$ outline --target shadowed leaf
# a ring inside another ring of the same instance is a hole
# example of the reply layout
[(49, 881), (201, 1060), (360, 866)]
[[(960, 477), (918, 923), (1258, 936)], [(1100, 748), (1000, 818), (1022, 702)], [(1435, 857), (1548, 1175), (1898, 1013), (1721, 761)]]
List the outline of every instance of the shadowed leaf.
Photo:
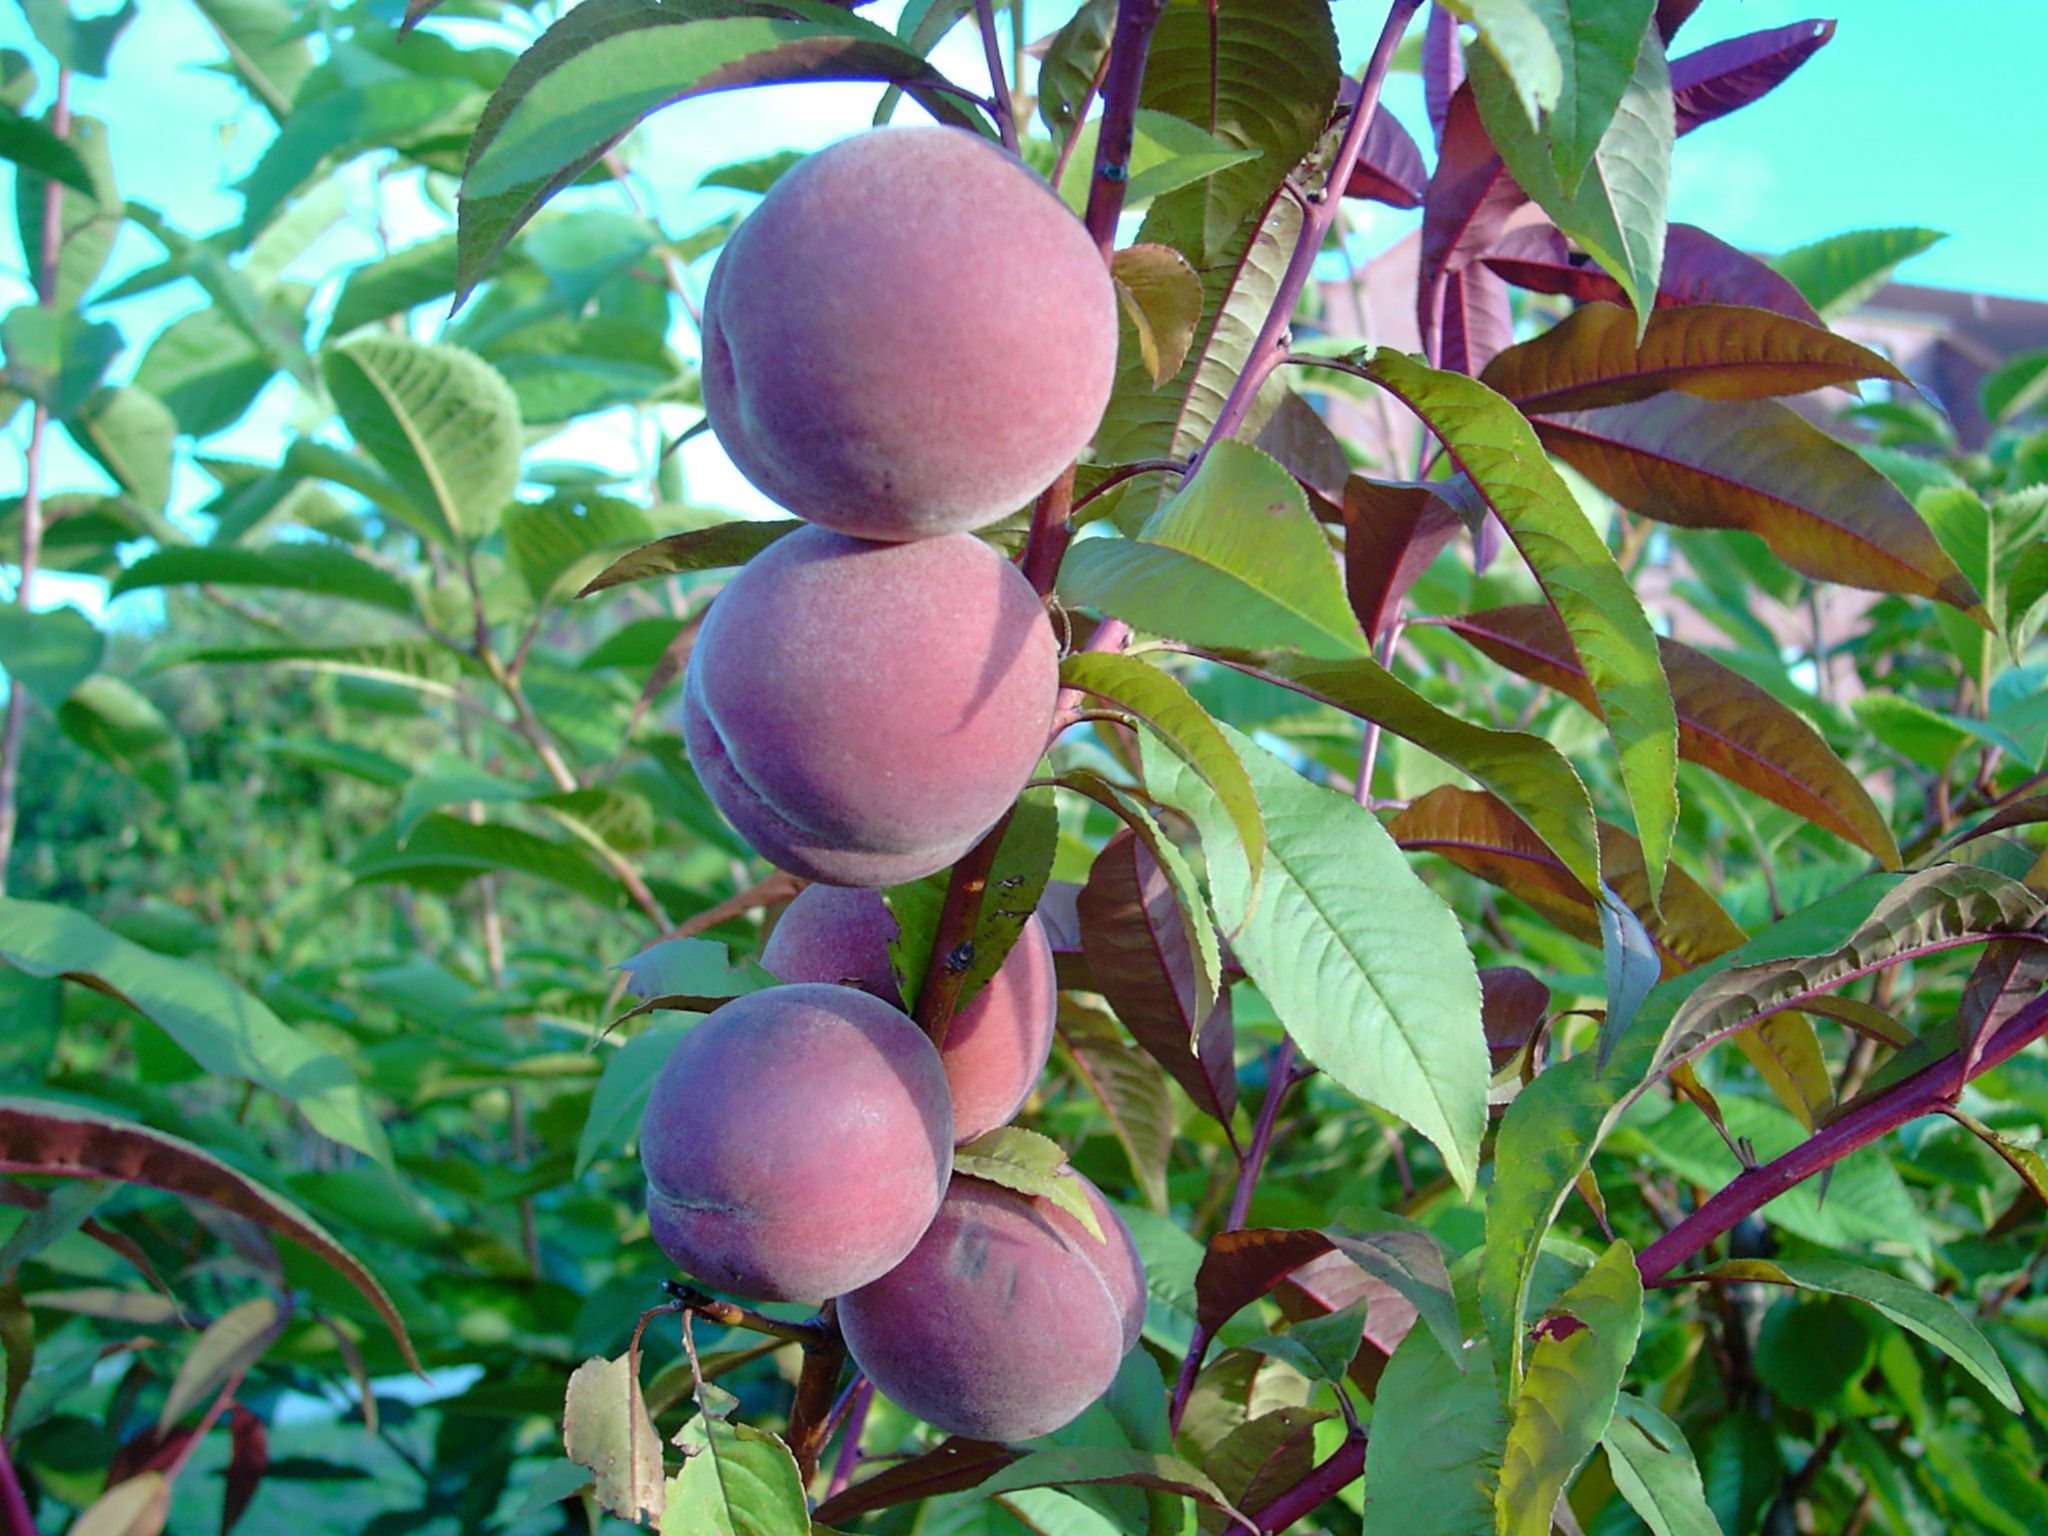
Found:
[(1495, 1527), (1494, 1496), (1508, 1425), (1498, 1386), (1483, 1341), (1461, 1346), (1461, 1358), (1451, 1355), (1423, 1330), (1412, 1330), (1394, 1351), (1379, 1384), (1365, 1463), (1363, 1536), (1489, 1536)]
[(270, 1297), (259, 1297), (227, 1310), (205, 1329), (182, 1361), (157, 1417), (157, 1433), (164, 1436), (187, 1414), (231, 1378), (246, 1371), (271, 1347), (287, 1319)]
[(576, 594), (582, 598), (618, 586), (652, 580), (671, 575), (742, 565), (781, 536), (805, 526), (796, 519), (735, 520), (663, 537), (615, 560)]
[(176, 585), (200, 584), (303, 591), (346, 599), (409, 615), (417, 610), (411, 589), (400, 577), (337, 546), (292, 541), (258, 548), (201, 546), (158, 549), (125, 568), (109, 587), (109, 595)]
[[(1375, 200), (1401, 210), (1420, 206), (1427, 186), (1428, 174), (1419, 149), (1405, 128), (1389, 111), (1375, 111), (1343, 196)], [(1357, 81), (1347, 76), (1340, 87), (1340, 103), (1348, 108), (1354, 106), (1359, 94)]]
[[(1669, 226), (1657, 296), (1658, 307), (1685, 305), (1731, 305), (1764, 310), (1815, 326), (1821, 324), (1817, 313), (1794, 285), (1761, 261), (1690, 224)], [(1624, 307), (1628, 301), (1619, 284), (1589, 259), (1576, 254), (1560, 232), (1551, 226), (1530, 226), (1507, 231), (1483, 259), (1486, 266), (1514, 285), (1533, 291), (1570, 297), (1582, 303), (1605, 302)]]
[(1155, 386), (1180, 372), (1202, 317), (1203, 292), (1200, 278), (1180, 252), (1164, 245), (1146, 244), (1117, 249), (1110, 265), (1121, 307), (1133, 326), (1142, 359)]
[(1025, 1453), (1010, 1447), (950, 1436), (930, 1450), (889, 1466), (818, 1505), (814, 1518), (821, 1524), (836, 1526), (871, 1511), (972, 1488), (1005, 1467), (1021, 1459)]
[(1602, 1442), (1616, 1486), (1655, 1536), (1723, 1536), (1721, 1525), (1707, 1504), (1697, 1464), (1681, 1428), (1649, 1403), (1622, 1393)]
[(1673, 394), (1640, 403), (1540, 418), (1535, 426), (1544, 445), (1632, 511), (1679, 526), (1736, 529), (1758, 533), (1785, 564), (1809, 576), (1850, 586), (1936, 598), (1975, 616), (1982, 611), (1978, 595), (1904, 496), (1878, 471), (1788, 407), (1773, 401), (1723, 402)]
[(1152, 1208), (1162, 1213), (1169, 1210), (1166, 1177), (1174, 1136), (1174, 1112), (1163, 1069), (1145, 1052), (1126, 1043), (1107, 1016), (1063, 1000), (1058, 1021), (1059, 1034), (1076, 1073), (1099, 1101), (1110, 1129), (1129, 1159), (1135, 1182)]
[[(1659, 652), (1678, 714), (1680, 757), (1699, 764), (1871, 852), (1885, 868), (1899, 868), (1899, 853), (1888, 824), (1861, 781), (1802, 716), (1747, 678), (1684, 643), (1660, 637)], [(1446, 626), (1506, 668), (1564, 692), (1589, 709), (1596, 703), (1553, 612), (1541, 605), (1518, 605), (1449, 619)]]
[(1441, 484), (1383, 482), (1355, 474), (1346, 481), (1343, 498), (1346, 590), (1354, 612), (1366, 634), (1375, 640), (1384, 632), (1409, 589), (1463, 525), (1459, 515), (1441, 493)]
[(1758, 100), (1784, 81), (1832, 38), (1836, 26), (1833, 20), (1815, 20), (1746, 34), (1709, 45), (1670, 61), (1676, 130), (1681, 135)]
[(374, 1278), (327, 1232), (289, 1201), (262, 1187), (195, 1146), (169, 1135), (66, 1105), (16, 1098), (0, 1098), (0, 1171), (56, 1176), (119, 1180), (207, 1200), (303, 1246), (343, 1276), (383, 1318), (409, 1364), (418, 1366), (403, 1320)]

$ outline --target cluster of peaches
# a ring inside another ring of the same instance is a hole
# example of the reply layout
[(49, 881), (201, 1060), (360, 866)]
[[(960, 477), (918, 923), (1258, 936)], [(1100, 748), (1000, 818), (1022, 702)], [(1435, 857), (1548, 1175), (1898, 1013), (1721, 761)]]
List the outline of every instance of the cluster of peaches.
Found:
[(717, 597), (696, 639), (685, 680), (682, 725), (705, 791), (763, 857), (812, 882), (781, 914), (760, 959), (781, 984), (726, 1003), (685, 1034), (653, 1084), (640, 1135), (654, 1238), (696, 1281), (749, 1298), (809, 1302), (833, 1299), (851, 1356), (883, 1393), (937, 1428), (989, 1440), (1024, 1440), (1064, 1425), (1108, 1387), (1143, 1323), (1144, 1273), (1128, 1231), (1092, 1185), (1080, 1181), (1101, 1236), (1049, 1201), (953, 1172), (954, 1148), (1008, 1122), (1023, 1106), (1051, 1051), (1057, 990), (1050, 942), (1034, 916), (988, 984), (952, 1019), (939, 1048), (910, 1017), (890, 960), (897, 924), (880, 890), (944, 870), (1003, 819), (1045, 752), (1058, 694), (1058, 647), (1039, 594), (976, 530), (1017, 509), (1047, 487), (1092, 437), (1109, 394), (1117, 345), (1115, 294), (1092, 240), (1052, 192), (1017, 160), (969, 133), (944, 127), (873, 130), (813, 155), (782, 177), (725, 248), (706, 293), (702, 385), (711, 428), (742, 473), (808, 525), (772, 543)]

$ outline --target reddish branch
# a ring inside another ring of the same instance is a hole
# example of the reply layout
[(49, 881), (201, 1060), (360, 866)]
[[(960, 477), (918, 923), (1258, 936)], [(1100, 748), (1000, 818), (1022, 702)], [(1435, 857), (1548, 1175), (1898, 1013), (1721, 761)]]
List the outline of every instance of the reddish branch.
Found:
[(4, 1441), (0, 1439), (0, 1520), (4, 1520), (6, 1536), (37, 1536), (37, 1527), (30, 1513), (24, 1493)]
[(1349, 1436), (1325, 1461), (1315, 1467), (1304, 1479), (1263, 1507), (1247, 1512), (1261, 1533), (1278, 1533), (1308, 1514), (1362, 1475), (1365, 1463), (1367, 1440), (1363, 1430)]
[(1639, 1255), (1637, 1264), (1645, 1282), (1656, 1282), (1695, 1257), (1749, 1214), (1787, 1191), (1907, 1123), (1954, 1103), (1968, 1081), (2004, 1062), (2033, 1041), (2048, 1035), (2048, 992), (2022, 1008), (1989, 1038), (1973, 1064), (1960, 1052), (1949, 1055), (1849, 1111), (1803, 1143), (1772, 1162), (1742, 1173)]

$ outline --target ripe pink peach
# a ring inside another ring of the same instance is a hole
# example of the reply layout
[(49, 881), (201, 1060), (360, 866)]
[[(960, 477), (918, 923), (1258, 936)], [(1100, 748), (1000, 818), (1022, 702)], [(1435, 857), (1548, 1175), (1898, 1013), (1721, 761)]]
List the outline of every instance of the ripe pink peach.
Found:
[(1028, 1198), (976, 1179), (956, 1179), (929, 1230), (903, 1262), (878, 1280), (840, 1299), (838, 1315), (851, 1355), (880, 1391), (910, 1412), (943, 1431), (991, 1441), (1016, 1441), (1048, 1433), (1070, 1421), (1111, 1386), (1123, 1355), (1118, 1309), (1095, 1266)]
[(802, 518), (861, 537), (899, 541), (974, 529), (1021, 507), (1043, 490), (1090, 441), (1109, 397), (1117, 357), (1117, 304), (1105, 265), (1084, 228), (1045, 183), (1005, 151), (962, 129), (931, 126), (882, 129), (854, 136), (812, 155), (782, 177), (729, 241), (711, 277), (704, 304), (702, 381), (706, 415), (731, 460), (761, 491)]
[[(1058, 995), (1053, 953), (1036, 916), (1027, 920), (1014, 946), (988, 982), (950, 1022), (941, 1055), (952, 1091), (955, 1137), (964, 1143), (1013, 1119), (1047, 1064), (1053, 1037)], [(782, 915), (761, 954), (762, 966), (783, 981), (850, 982), (894, 1005), (903, 1003), (890, 962), (888, 947), (898, 931), (879, 892), (812, 885), (799, 894)]]
[(1015, 567), (983, 542), (963, 533), (896, 545), (857, 540), (817, 527), (784, 536), (756, 557), (714, 602), (695, 643), (685, 681), (682, 723), (693, 763), (709, 796), (756, 849), (783, 869), (834, 885), (877, 886), (918, 878), (951, 864), (1001, 817), (1030, 778), (1046, 745), (1058, 684), (1058, 648), (1039, 597)]
[(726, 1002), (685, 1034), (655, 1078), (642, 1120), (641, 1154), (648, 1185), (648, 1214), (657, 1244), (681, 1269), (706, 1285), (763, 1300), (822, 1301), (881, 1277), (912, 1250), (930, 1223), (949, 1183), (953, 1137), (945, 1072), (928, 1038), (900, 1011), (850, 988), (788, 984)]
[(1093, 1182), (1070, 1168), (1104, 1233), (1099, 1240), (1076, 1218), (1042, 1196), (1035, 1203), (1069, 1242), (1091, 1260), (1118, 1309), (1122, 1333), (1122, 1350), (1127, 1353), (1138, 1344), (1145, 1319), (1147, 1290), (1144, 1267), (1131, 1231)]

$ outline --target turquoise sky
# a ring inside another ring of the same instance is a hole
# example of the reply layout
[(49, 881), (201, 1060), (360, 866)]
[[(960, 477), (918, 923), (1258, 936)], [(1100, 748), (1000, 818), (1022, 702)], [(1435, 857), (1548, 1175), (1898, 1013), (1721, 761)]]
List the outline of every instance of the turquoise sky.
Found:
[[(1771, 252), (1858, 226), (1920, 224), (1948, 231), (1952, 237), (1903, 269), (1910, 280), (2048, 299), (2048, 198), (2041, 195), (2039, 75), (2048, 55), (2048, 0), (1969, 0), (1941, 8), (1916, 0), (1860, 0), (1844, 8), (1835, 40), (1774, 96), (1681, 141), (1676, 154), (1672, 214), (1747, 247)], [(211, 231), (240, 215), (232, 190), (274, 130), (210, 66), (221, 50), (188, 0), (143, 0), (140, 17), (118, 44), (109, 81), (77, 80), (75, 107), (111, 121), (123, 191), (163, 208), (185, 230)], [(706, 168), (788, 146), (815, 147), (866, 126), (877, 94), (871, 86), (783, 87), (685, 102), (651, 119), (638, 160), (665, 226), (680, 233), (724, 211), (738, 195), (690, 191)], [(1792, 0), (1707, 0), (1679, 38), (1681, 52), (1732, 35), (1828, 14)], [(693, 499), (743, 510), (760, 505), (707, 436), (684, 451)], [(274, 452), (278, 434), (293, 424), (287, 393), (273, 388), (243, 426), (209, 448), (254, 457)], [(102, 312), (139, 343), (201, 300), (190, 283)], [(1371, 0), (1335, 0), (1347, 68), (1361, 66), (1385, 12)], [(381, 209), (396, 244), (437, 231), (440, 217), (399, 191)], [(0, 309), (29, 297), (12, 219), (0, 220)], [(983, 83), (979, 41), (963, 26), (941, 46), (937, 62), (961, 81)], [(361, 232), (342, 229), (307, 256), (315, 272), (374, 255)], [(1359, 204), (1367, 252), (1411, 229), (1415, 216)], [(58, 488), (99, 483), (98, 472), (57, 438), (51, 479)], [(1387, 102), (1427, 142), (1418, 81), (1396, 76)], [(109, 270), (117, 274), (157, 260), (155, 243), (129, 230)], [(0, 44), (38, 54), (16, 7), (0, 3)], [(0, 450), (0, 495), (18, 490), (25, 412), (12, 429), (16, 451)], [(600, 426), (579, 428), (578, 456), (597, 458), (629, 449)], [(1049, 31), (1071, 12), (1071, 0), (1029, 0), (1032, 35)], [(182, 471), (176, 502), (194, 505), (211, 487), (197, 472)], [(359, 171), (339, 179), (352, 208), (367, 204), (371, 179)], [(78, 582), (52, 581), (47, 600), (93, 600)], [(862, 14), (893, 25), (900, 0), (887, 0)], [(469, 24), (451, 23), (454, 36), (479, 36)]]

